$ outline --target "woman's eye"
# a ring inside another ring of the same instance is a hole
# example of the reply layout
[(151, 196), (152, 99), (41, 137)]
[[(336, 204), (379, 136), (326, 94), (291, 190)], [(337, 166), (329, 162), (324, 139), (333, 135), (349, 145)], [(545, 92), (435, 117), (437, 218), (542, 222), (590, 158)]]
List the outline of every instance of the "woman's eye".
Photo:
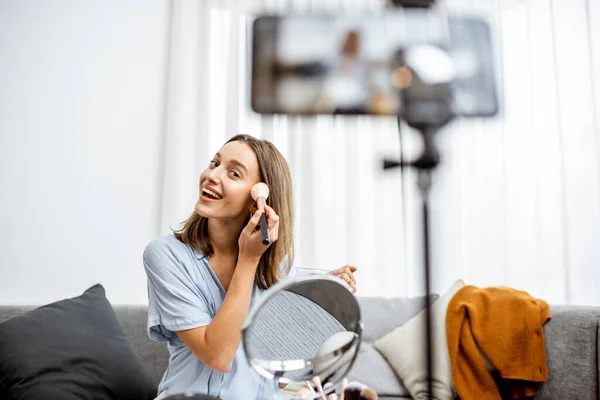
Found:
[(234, 177), (235, 178), (239, 178), (240, 176), (238, 172), (233, 170), (231, 171), (230, 172), (230, 176)]
[(211, 162), (210, 160), (209, 166), (215, 168), (213, 167), (217, 167), (219, 164), (217, 160), (212, 160)]

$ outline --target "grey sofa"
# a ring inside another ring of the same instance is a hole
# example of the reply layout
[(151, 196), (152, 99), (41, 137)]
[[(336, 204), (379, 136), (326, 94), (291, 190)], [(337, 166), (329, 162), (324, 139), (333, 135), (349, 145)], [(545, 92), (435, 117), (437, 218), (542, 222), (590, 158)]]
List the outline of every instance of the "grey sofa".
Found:
[[(540, 386), (536, 399), (599, 399), (599, 385), (600, 379), (599, 358), (600, 338), (599, 334), (600, 318), (600, 307), (551, 306), (552, 319), (544, 326), (549, 374), (549, 380)], [(168, 352), (164, 344), (152, 342), (146, 333), (147, 308), (143, 306), (118, 306), (114, 308), (127, 333), (133, 348), (158, 384), (168, 361)], [(380, 312), (389, 299), (369, 298), (359, 299), (365, 325), (364, 342), (369, 343), (393, 329), (387, 317)], [(29, 310), (33, 307), (0, 306), (0, 322)], [(380, 396), (380, 399), (400, 399), (396, 397)]]

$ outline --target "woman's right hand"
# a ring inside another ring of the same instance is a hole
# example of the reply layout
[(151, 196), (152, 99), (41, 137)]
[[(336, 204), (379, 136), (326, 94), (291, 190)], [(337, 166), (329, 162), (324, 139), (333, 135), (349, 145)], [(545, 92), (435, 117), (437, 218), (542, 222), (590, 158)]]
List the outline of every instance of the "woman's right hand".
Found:
[(268, 227), (270, 234), (270, 242), (267, 246), (262, 243), (262, 238), (261, 231), (256, 229), (256, 228), (260, 221), (261, 211), (257, 210), (251, 218), (246, 226), (243, 230), (238, 240), (239, 252), (239, 258), (258, 263), (262, 255), (272, 243), (276, 241), (278, 237), (279, 221), (279, 217), (272, 208), (265, 204), (265, 210), (267, 217)]

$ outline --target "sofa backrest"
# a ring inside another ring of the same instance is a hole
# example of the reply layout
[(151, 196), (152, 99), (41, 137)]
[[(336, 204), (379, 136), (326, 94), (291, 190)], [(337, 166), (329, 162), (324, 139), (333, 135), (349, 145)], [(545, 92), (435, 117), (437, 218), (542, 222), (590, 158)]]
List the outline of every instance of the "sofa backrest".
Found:
[[(552, 319), (544, 327), (549, 374), (549, 380), (541, 386), (536, 399), (575, 398), (597, 398), (600, 373), (598, 366), (600, 355), (600, 307), (552, 306)], [(142, 363), (158, 384), (167, 366), (169, 356), (166, 344), (153, 342), (146, 333), (147, 315), (147, 307), (142, 305), (117, 305), (113, 307), (127, 334), (133, 348)], [(369, 343), (403, 323), (421, 308), (424, 304), (407, 303), (405, 299), (358, 298), (365, 327), (363, 338), (365, 343)], [(7, 319), (31, 310), (36, 307), (0, 306), (0, 323)]]
[[(132, 347), (148, 371), (158, 384), (168, 364), (169, 355), (166, 343), (158, 343), (150, 340), (147, 334), (147, 305), (113, 305), (115, 312), (126, 332)], [(403, 323), (424, 307), (424, 299), (393, 298), (395, 299), (358, 297), (362, 315), (361, 318), (364, 326), (363, 339), (365, 343), (370, 343)], [(32, 306), (0, 306), (0, 322), (36, 308)], [(438, 295), (432, 295), (432, 300), (437, 299)]]

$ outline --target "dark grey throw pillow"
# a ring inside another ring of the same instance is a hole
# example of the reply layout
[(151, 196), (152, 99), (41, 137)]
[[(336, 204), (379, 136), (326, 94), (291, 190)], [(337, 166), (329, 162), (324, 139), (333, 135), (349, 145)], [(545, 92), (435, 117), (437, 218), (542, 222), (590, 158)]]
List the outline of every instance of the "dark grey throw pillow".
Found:
[(77, 297), (56, 302), (25, 313), (0, 323), (0, 399), (21, 400), (80, 400), (87, 399), (109, 400), (114, 399), (149, 400), (156, 397), (156, 385), (131, 348), (125, 332), (105, 295), (102, 285), (95, 285)]

